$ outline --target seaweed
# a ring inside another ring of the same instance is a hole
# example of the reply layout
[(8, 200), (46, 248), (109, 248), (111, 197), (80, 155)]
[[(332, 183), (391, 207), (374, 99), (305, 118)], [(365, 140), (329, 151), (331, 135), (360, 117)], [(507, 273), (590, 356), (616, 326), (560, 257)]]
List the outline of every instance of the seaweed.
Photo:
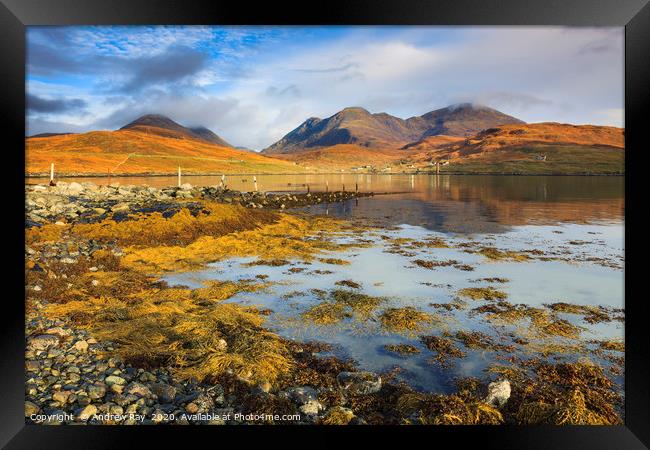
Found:
[(470, 298), (474, 300), (502, 300), (507, 298), (509, 296), (507, 294), (496, 289), (490, 286), (486, 287), (474, 288), (466, 288), (459, 290), (457, 294), (460, 296)]
[(387, 344), (383, 348), (390, 352), (395, 353), (402, 355), (407, 355), (420, 353), (420, 349), (412, 345), (408, 344)]
[(450, 365), (449, 359), (454, 358), (463, 358), (467, 355), (456, 347), (451, 339), (435, 336), (423, 336), (420, 340), (428, 349), (437, 353), (433, 359), (433, 361), (439, 363), (441, 366), (446, 367)]
[(418, 332), (423, 330), (427, 324), (431, 324), (435, 322), (436, 318), (430, 314), (409, 306), (400, 308), (389, 308), (383, 311), (379, 318), (383, 327), (392, 332), (402, 333), (405, 332)]

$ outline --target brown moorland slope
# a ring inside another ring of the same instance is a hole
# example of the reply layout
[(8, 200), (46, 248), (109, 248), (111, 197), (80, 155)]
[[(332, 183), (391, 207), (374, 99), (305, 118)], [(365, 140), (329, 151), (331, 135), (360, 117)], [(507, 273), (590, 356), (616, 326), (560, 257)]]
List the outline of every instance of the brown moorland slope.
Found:
[(352, 144), (339, 144), (333, 146), (318, 148), (314, 150), (283, 154), (273, 154), (274, 157), (293, 161), (307, 169), (332, 170), (342, 170), (369, 165), (376, 167), (382, 167), (404, 158), (409, 154), (396, 147), (390, 148), (376, 148), (370, 149), (366, 147)]
[(349, 144), (342, 144), (285, 154), (277, 154), (273, 156), (298, 162), (301, 166), (331, 170), (343, 170), (370, 165), (377, 170), (391, 165), (391, 171), (411, 171), (419, 169), (431, 170), (431, 162), (442, 161), (450, 163), (442, 167), (442, 171), (502, 173), (558, 173), (622, 173), (624, 169), (624, 130), (616, 127), (551, 123), (513, 124), (487, 129), (469, 138), (443, 135), (429, 136), (398, 148), (393, 147), (373, 148)]
[(528, 146), (551, 145), (572, 146), (607, 147), (614, 149), (624, 149), (624, 129), (608, 126), (562, 124), (553, 122), (543, 122), (545, 123), (505, 125), (484, 130), (472, 137), (461, 140), (444, 142), (437, 136), (431, 137), (403, 146), (402, 149), (414, 152), (433, 152), (431, 156), (444, 157), (451, 160), (466, 157), (481, 157), (484, 153), (498, 151), (502, 155), (510, 154), (508, 151), (521, 149)]
[(624, 173), (624, 129), (610, 126), (576, 125), (547, 122), (532, 124), (513, 124), (487, 129), (463, 141), (445, 143), (429, 138), (404, 146), (403, 149), (410, 152), (409, 161), (417, 166), (421, 166), (432, 161), (448, 161), (449, 165), (443, 170), (501, 173)]
[(78, 134), (26, 138), (26, 175), (36, 175), (49, 173), (50, 163), (54, 163), (57, 174), (61, 175), (84, 174), (111, 175), (126, 174), (173, 174), (180, 165), (184, 173), (293, 173), (304, 171), (292, 162), (276, 159), (255, 153), (217, 145), (201, 140), (188, 138), (183, 132), (155, 127), (140, 126), (114, 131), (97, 131)]

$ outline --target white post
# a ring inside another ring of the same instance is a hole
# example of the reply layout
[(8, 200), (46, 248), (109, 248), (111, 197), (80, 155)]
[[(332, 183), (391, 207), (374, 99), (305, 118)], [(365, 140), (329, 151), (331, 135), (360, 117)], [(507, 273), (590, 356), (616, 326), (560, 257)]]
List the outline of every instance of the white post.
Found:
[(253, 176), (254, 188), (255, 192), (259, 191), (258, 190), (258, 188), (256, 176)]
[(54, 163), (51, 163), (50, 174), (50, 181), (52, 182), (54, 179)]
[(221, 186), (224, 187), (225, 187), (225, 174), (222, 174), (221, 179)]
[(178, 166), (178, 187), (182, 186), (181, 185), (181, 168), (182, 167)]

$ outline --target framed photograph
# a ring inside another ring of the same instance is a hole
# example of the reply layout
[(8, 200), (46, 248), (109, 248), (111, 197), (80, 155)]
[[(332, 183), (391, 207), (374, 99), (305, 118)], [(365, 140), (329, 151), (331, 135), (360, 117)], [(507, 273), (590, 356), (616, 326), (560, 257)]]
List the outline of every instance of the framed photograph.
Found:
[(16, 225), (5, 258), (25, 258), (23, 267), (8, 261), (6, 283), (12, 287), (3, 338), (1, 444), (16, 448), (113, 448), (141, 435), (187, 440), (186, 433), (235, 433), (242, 440), (258, 432), (287, 439), (293, 433), (339, 438), (349, 431), (378, 436), (442, 433), (459, 443), (478, 438), (485, 447), (642, 449), (650, 445), (646, 315), (642, 284), (625, 269), (640, 265), (640, 195), (644, 128), (648, 110), (650, 11), (647, 1), (474, 1), (330, 2), (319, 11), (208, 2), (138, 1), (3, 1), (0, 12), (2, 26), (3, 118), (6, 126), (6, 203), (17, 210), (5, 218)]

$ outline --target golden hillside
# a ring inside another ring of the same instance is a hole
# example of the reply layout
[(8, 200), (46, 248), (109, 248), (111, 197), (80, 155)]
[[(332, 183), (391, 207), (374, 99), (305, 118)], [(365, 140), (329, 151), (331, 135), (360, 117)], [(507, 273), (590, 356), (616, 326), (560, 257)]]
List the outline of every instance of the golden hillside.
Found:
[(369, 148), (362, 146), (351, 144), (339, 144), (333, 146), (317, 148), (313, 150), (297, 152), (288, 154), (276, 154), (275, 157), (284, 159), (295, 162), (307, 169), (322, 170), (345, 170), (367, 165), (379, 168), (385, 165), (389, 165), (394, 162), (410, 154), (398, 148)]
[(590, 173), (619, 174), (624, 172), (624, 129), (606, 126), (560, 124), (556, 123), (506, 125), (485, 130), (466, 140), (445, 143), (430, 137), (404, 147), (412, 152), (407, 158), (416, 167), (424, 167), (429, 165), (431, 161), (445, 161), (449, 163), (442, 171), (493, 173), (585, 174)]
[(113, 131), (96, 131), (80, 134), (73, 134), (44, 137), (32, 137), (26, 139), (26, 175), (49, 173), (50, 164), (54, 163), (57, 174), (174, 174), (180, 164), (184, 173), (293, 173), (305, 170), (291, 162), (264, 156), (257, 153), (238, 150), (230, 147), (223, 147), (205, 141), (186, 138), (170, 130), (154, 129), (150, 127)]

